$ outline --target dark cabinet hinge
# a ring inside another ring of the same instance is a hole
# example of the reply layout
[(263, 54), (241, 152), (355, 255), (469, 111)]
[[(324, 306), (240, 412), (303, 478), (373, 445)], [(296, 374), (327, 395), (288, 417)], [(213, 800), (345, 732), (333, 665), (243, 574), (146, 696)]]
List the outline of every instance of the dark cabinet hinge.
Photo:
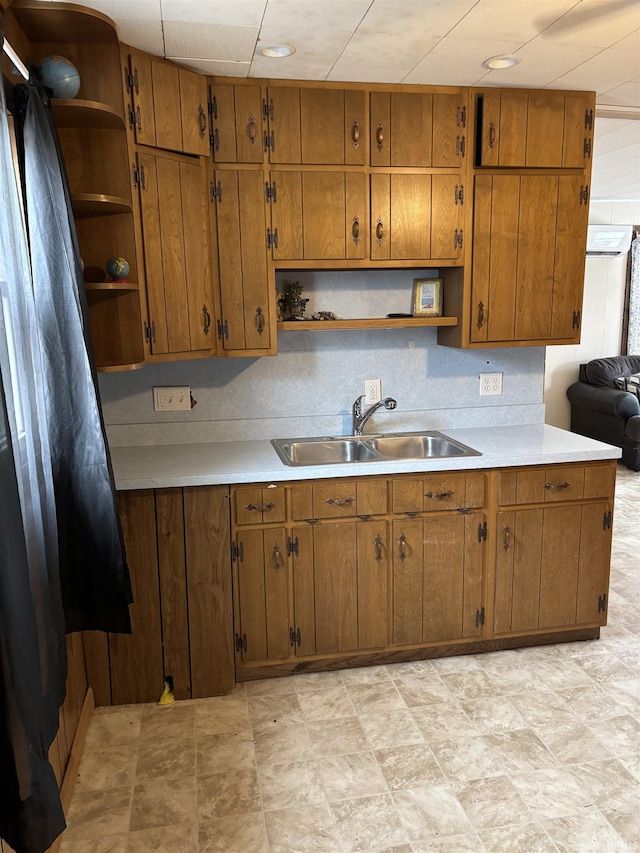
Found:
[(233, 542), (231, 544), (231, 556), (232, 562), (243, 562), (244, 556), (244, 552), (243, 543), (241, 542), (237, 543)]
[(272, 97), (268, 103), (266, 99), (263, 99), (262, 104), (262, 111), (263, 119), (274, 119), (274, 103)]
[(581, 311), (574, 311), (572, 317), (572, 329), (579, 329), (581, 321)]
[(476, 611), (476, 620), (475, 618), (476, 628), (485, 625), (485, 608), (483, 607)]
[(267, 233), (266, 237), (267, 241), (267, 249), (275, 248), (276, 250), (278, 247), (278, 229), (274, 227), (273, 231), (269, 228), (267, 228)]
[(265, 152), (270, 151), (268, 150), (275, 151), (275, 133), (273, 130), (270, 135), (267, 131), (263, 131), (263, 148)]
[(290, 556), (294, 554), (299, 557), (299, 541), (297, 536), (294, 541), (291, 537), (287, 537), (287, 555)]
[(240, 635), (236, 633), (235, 638), (235, 647), (237, 652), (243, 651), (245, 654), (247, 651), (247, 638), (246, 634)]
[(585, 129), (589, 130), (593, 130), (593, 111), (593, 109), (585, 110), (585, 120), (584, 125)]
[(208, 102), (208, 112), (210, 116), (214, 119), (218, 119), (218, 112), (217, 99), (215, 95), (211, 95), (211, 88), (210, 91), (210, 98)]
[(129, 104), (127, 107), (127, 118), (130, 131), (134, 129), (135, 123), (135, 117), (133, 107)]
[(271, 202), (275, 204), (277, 201), (277, 197), (276, 184), (274, 180), (271, 185), (267, 182), (265, 182), (265, 200), (267, 203)]
[(149, 326), (145, 321), (144, 326), (144, 333), (145, 341), (149, 344), (156, 343), (156, 332), (155, 323), (156, 322), (152, 321)]
[(124, 66), (124, 78), (125, 82), (126, 90), (129, 94), (133, 89), (133, 77), (130, 70), (129, 66)]
[(608, 595), (604, 594), (598, 597), (598, 613), (606, 611), (607, 605), (607, 596)]
[(228, 340), (229, 336), (228, 322), (225, 318), (224, 322), (217, 320), (217, 334), (219, 339)]
[(487, 523), (486, 521), (483, 523), (478, 525), (478, 542), (487, 541)]
[(612, 523), (612, 515), (611, 511), (608, 511), (603, 514), (603, 525), (602, 523), (603, 530), (611, 529)]
[(299, 626), (297, 629), (291, 628), (289, 630), (290, 646), (301, 646), (301, 632)]
[(580, 189), (579, 202), (581, 206), (583, 204), (588, 205), (589, 195), (589, 185), (583, 185)]
[(466, 127), (467, 111), (466, 105), (461, 107), (459, 105), (457, 108), (456, 121), (456, 125), (464, 128)]
[(590, 159), (592, 151), (592, 139), (584, 137), (583, 156)]
[(454, 193), (454, 201), (456, 205), (461, 204), (459, 205), (464, 205), (464, 186), (460, 185), (459, 187), (456, 183)]
[(454, 248), (462, 249), (463, 245), (463, 230), (455, 229), (454, 234)]
[(465, 150), (466, 144), (464, 135), (456, 135), (456, 156), (460, 156), (460, 157), (464, 158), (465, 154)]
[(214, 128), (210, 133), (209, 138), (209, 142), (210, 148), (217, 152), (219, 151), (219, 133), (217, 128)]
[(217, 183), (213, 181), (210, 182), (210, 196), (212, 202), (216, 201), (221, 202), (222, 190), (221, 183), (219, 179)]

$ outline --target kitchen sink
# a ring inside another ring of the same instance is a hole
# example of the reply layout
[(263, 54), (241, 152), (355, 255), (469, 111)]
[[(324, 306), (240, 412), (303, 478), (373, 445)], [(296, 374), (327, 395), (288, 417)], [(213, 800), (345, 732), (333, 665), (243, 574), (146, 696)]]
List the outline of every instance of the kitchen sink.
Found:
[(340, 464), (408, 459), (431, 459), (479, 456), (479, 452), (436, 431), (428, 431), (364, 436), (299, 438), (293, 439), (275, 439), (271, 442), (279, 457), (286, 465), (293, 466)]

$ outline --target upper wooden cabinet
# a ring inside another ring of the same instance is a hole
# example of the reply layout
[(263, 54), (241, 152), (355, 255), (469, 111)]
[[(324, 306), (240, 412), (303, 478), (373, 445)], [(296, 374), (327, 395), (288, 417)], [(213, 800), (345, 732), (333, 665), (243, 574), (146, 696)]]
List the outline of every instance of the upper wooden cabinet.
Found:
[(208, 91), (206, 78), (201, 75), (160, 59), (153, 58), (148, 54), (123, 48), (125, 84), (127, 96), (129, 125), (133, 129), (136, 143), (173, 151), (204, 156), (209, 155)]
[(467, 144), (467, 95), (462, 89), (453, 93), (431, 92), (373, 91), (370, 95), (370, 135), (371, 165), (385, 167), (460, 167), (464, 161)]
[(214, 81), (211, 88), (213, 158), (220, 163), (261, 163), (264, 157), (273, 164), (338, 165), (364, 165), (364, 91), (313, 87), (269, 86), (263, 91), (259, 85), (236, 85)]
[(477, 96), (477, 167), (553, 168), (584, 168), (592, 155), (595, 101), (592, 93), (530, 92), (487, 90)]

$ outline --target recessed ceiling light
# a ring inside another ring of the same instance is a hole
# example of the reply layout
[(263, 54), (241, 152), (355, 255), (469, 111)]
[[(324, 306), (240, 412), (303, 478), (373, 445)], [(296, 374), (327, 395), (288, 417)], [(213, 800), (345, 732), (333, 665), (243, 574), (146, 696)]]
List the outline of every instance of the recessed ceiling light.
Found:
[(509, 68), (514, 66), (520, 62), (520, 59), (512, 55), (499, 55), (487, 59), (481, 64), (485, 67), (494, 70)]
[(295, 48), (293, 46), (286, 44), (278, 44), (262, 48), (260, 51), (262, 55), (272, 58), (282, 58), (291, 55), (296, 52)]

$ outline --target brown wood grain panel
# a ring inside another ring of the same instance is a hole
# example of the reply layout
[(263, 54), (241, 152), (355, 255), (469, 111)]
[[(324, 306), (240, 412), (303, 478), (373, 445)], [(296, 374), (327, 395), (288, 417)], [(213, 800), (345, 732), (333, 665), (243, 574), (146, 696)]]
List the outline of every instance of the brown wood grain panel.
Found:
[(152, 60), (151, 65), (151, 70), (153, 82), (153, 100), (156, 134), (156, 143), (157, 147), (175, 151), (182, 151), (182, 135), (181, 120), (179, 108), (180, 100), (179, 71), (178, 66), (164, 62)]
[(480, 166), (499, 166), (499, 141), (500, 119), (500, 92), (488, 90), (481, 95), (482, 122), (481, 135)]
[(564, 111), (563, 144), (562, 164), (564, 168), (584, 168), (588, 161), (585, 151), (585, 141), (591, 141), (593, 152), (593, 129), (586, 126), (586, 114), (590, 111), (593, 123), (595, 120), (595, 99), (593, 93), (578, 93), (565, 96)]
[(558, 178), (554, 176), (523, 175), (521, 179), (521, 190), (518, 237), (518, 262), (515, 336), (517, 340), (547, 339), (550, 335), (553, 298), (555, 251), (558, 190)]
[(77, 700), (81, 709), (88, 687), (83, 639), (83, 634), (78, 632), (70, 635), (74, 654), (75, 677), (77, 693)]
[(165, 271), (164, 266), (163, 246), (161, 236), (161, 219), (160, 215), (158, 177), (155, 157), (139, 153), (137, 157), (140, 170), (144, 172), (144, 183), (140, 189), (140, 204), (144, 245), (145, 267), (149, 323), (154, 325), (155, 332), (151, 341), (151, 353), (169, 353), (169, 346), (167, 322), (167, 309), (164, 284)]
[(564, 175), (558, 179), (558, 203), (553, 298), (551, 328), (551, 337), (556, 338), (580, 338), (580, 327), (575, 326), (574, 317), (581, 313), (586, 259), (586, 243), (588, 212), (589, 204), (581, 201), (587, 178), (583, 175)]
[(295, 520), (309, 519), (313, 518), (313, 486), (309, 483), (297, 483), (291, 486), (291, 506), (292, 518)]
[(364, 649), (387, 646), (388, 624), (388, 595), (389, 537), (388, 525), (384, 520), (357, 524), (357, 603), (358, 625), (357, 648)]
[(209, 130), (207, 81), (204, 76), (181, 67), (179, 73), (180, 112), (182, 135), (182, 149), (185, 153), (209, 157)]
[(262, 488), (257, 487), (253, 488), (240, 488), (234, 490), (235, 523), (239, 525), (244, 524), (253, 524), (263, 522), (281, 522), (285, 520), (286, 507), (285, 502), (285, 489), (281, 487), (272, 487)]
[(544, 524), (540, 592), (540, 613), (539, 628), (556, 627), (576, 624), (577, 591), (580, 548), (581, 506), (557, 506), (551, 509), (544, 509)]
[(607, 463), (598, 465), (585, 466), (584, 479), (584, 498), (607, 498), (613, 501), (615, 488), (616, 470), (616, 462), (614, 460)]
[(460, 256), (461, 250), (454, 239), (456, 230), (459, 230), (462, 208), (456, 199), (462, 181), (460, 175), (433, 175), (431, 179), (432, 188), (431, 197), (431, 257), (435, 259), (454, 259)]
[(556, 465), (551, 468), (545, 469), (544, 476), (545, 481), (544, 496), (545, 502), (551, 502), (578, 499), (582, 499), (584, 495), (584, 486), (585, 468), (581, 466), (564, 466)]
[(492, 181), (490, 241), (488, 324), (487, 340), (506, 341), (513, 340), (517, 333), (517, 312), (518, 264), (525, 265), (526, 259), (520, 258), (517, 235), (520, 227), (520, 213), (521, 177), (515, 176), (494, 175)]
[(465, 162), (462, 153), (464, 139), (464, 148), (471, 143), (472, 137), (467, 128), (462, 125), (462, 111), (467, 108), (467, 95), (462, 92), (450, 94), (440, 92), (433, 94), (433, 141), (432, 166), (437, 167), (449, 167), (461, 165)]
[(480, 637), (484, 632), (484, 627), (477, 618), (477, 614), (483, 609), (484, 557), (487, 546), (486, 539), (480, 540), (477, 529), (486, 522), (486, 515), (477, 513), (473, 513), (464, 516), (464, 549), (462, 635), (466, 637)]
[(66, 770), (68, 760), (79, 719), (82, 705), (79, 700), (74, 649), (71, 636), (67, 635), (66, 639), (67, 653), (67, 665), (66, 692), (62, 710), (62, 714), (64, 725), (65, 743), (66, 749), (60, 756), (63, 775)]
[[(227, 324), (228, 336), (222, 339), (224, 348), (229, 350), (245, 348), (243, 265), (240, 214), (239, 173), (235, 171), (215, 171), (215, 184), (221, 188), (221, 194), (216, 204), (217, 236), (222, 322)], [(250, 203), (249, 199), (243, 199), (243, 203)], [(262, 177), (260, 173), (259, 180), (262, 185)]]
[(431, 175), (421, 174), (391, 174), (391, 239), (390, 258), (395, 259), (419, 259), (431, 257), (431, 224), (432, 220), (431, 203), (431, 190), (432, 182)]
[(448, 509), (456, 509), (466, 506), (466, 487), (464, 474), (445, 474), (431, 477), (425, 477), (423, 481), (424, 507), (425, 511), (440, 511)]
[(345, 235), (346, 257), (350, 259), (362, 259), (366, 256), (367, 236), (368, 230), (366, 212), (366, 199), (365, 194), (366, 190), (365, 175), (351, 172), (345, 174), (345, 191), (346, 195), (345, 210)]
[(294, 171), (271, 172), (271, 181), (276, 183), (277, 191), (277, 203), (273, 205), (271, 213), (272, 229), (277, 229), (278, 235), (278, 247), (273, 247), (272, 254), (274, 260), (304, 259), (303, 226), (302, 177), (300, 172)]
[(357, 590), (357, 543), (355, 522), (314, 527), (314, 587), (316, 630), (316, 654), (353, 650), (358, 647)]
[(515, 512), (498, 512), (496, 522), (496, 530), (497, 534), (496, 549), (494, 602), (494, 620), (493, 629), (495, 633), (505, 633), (511, 631), (512, 623), (514, 560), (515, 550), (513, 545), (515, 530)]
[(541, 566), (543, 558), (544, 515), (542, 510), (525, 510), (514, 513), (514, 524), (511, 541), (514, 552), (513, 598), (512, 608), (511, 631), (517, 631), (537, 628), (543, 626), (540, 620)]
[(156, 489), (156, 511), (162, 635), (164, 674), (173, 676), (176, 699), (191, 699), (191, 680), (189, 660), (189, 643), (187, 619), (187, 602), (182, 489)]
[[(218, 163), (225, 162), (234, 163), (241, 159), (238, 150), (236, 125), (235, 90), (234, 86), (220, 83), (214, 80), (211, 90), (212, 101), (214, 105), (214, 113), (212, 117), (214, 140), (212, 151), (213, 160)], [(258, 141), (257, 146), (262, 159), (262, 148), (259, 115), (254, 117), (257, 124)]]
[(387, 513), (387, 486), (388, 480), (385, 478), (376, 478), (366, 477), (358, 480), (356, 485), (357, 509), (359, 515), (378, 515)]
[[(428, 167), (432, 165), (433, 101), (431, 93), (402, 92), (394, 91), (391, 95), (391, 166)], [(417, 255), (414, 257), (428, 257), (428, 255)]]
[(126, 137), (121, 129), (62, 127), (57, 130), (69, 179), (70, 193), (92, 193), (114, 196), (131, 201), (131, 182), (126, 141)]
[(501, 92), (499, 96), (500, 100), (500, 110), (499, 125), (497, 129), (498, 157), (498, 166), (524, 166), (526, 161), (528, 98), (526, 93), (512, 92)]
[(107, 635), (99, 631), (87, 631), (82, 634), (88, 685), (92, 688), (96, 706), (112, 705), (111, 676), (109, 654), (109, 647)]
[(602, 502), (592, 505), (582, 507), (579, 568), (576, 616), (576, 623), (595, 623), (605, 626), (607, 619), (607, 605), (599, 606), (603, 596), (608, 598), (612, 535), (612, 524), (606, 524), (604, 520), (612, 510), (612, 505), (606, 502)]
[(391, 96), (389, 92), (371, 91), (370, 96), (370, 161), (372, 166), (391, 166), (391, 152), (390, 148), (391, 136)]
[(382, 173), (375, 173), (370, 176), (370, 234), (371, 260), (389, 260), (391, 256), (391, 175)]
[(133, 103), (135, 123), (135, 137), (137, 143), (156, 147), (156, 136), (153, 91), (153, 82), (150, 57), (144, 53), (132, 52), (130, 56), (131, 73), (138, 82), (133, 88)]
[(315, 592), (313, 529), (309, 527), (296, 527), (291, 530), (292, 541), (297, 543), (297, 552), (293, 557), (294, 623), (292, 627), (295, 631), (300, 630), (301, 645), (295, 648), (295, 653), (300, 656), (316, 654), (316, 624), (314, 598)]
[(190, 351), (191, 343), (188, 308), (188, 298), (183, 205), (188, 205), (194, 202), (182, 196), (181, 170), (182, 164), (178, 160), (157, 156), (156, 163), (158, 182), (158, 202), (160, 221), (160, 234), (162, 250), (162, 267), (165, 298), (168, 352)]
[(162, 642), (155, 507), (155, 498), (152, 490), (121, 492), (119, 496), (120, 512), (128, 563), (130, 570), (134, 602), (130, 607), (132, 635), (109, 634), (109, 646), (113, 704), (118, 704), (156, 701), (162, 692), (164, 673), (162, 655)]
[(215, 335), (214, 330), (211, 256), (209, 244), (209, 232), (207, 184), (205, 165), (203, 159), (192, 163), (180, 163), (180, 180), (182, 204), (182, 220), (184, 239), (184, 255), (190, 348), (194, 350), (205, 350), (214, 347)]
[(345, 161), (345, 137), (344, 92), (338, 89), (301, 88), (300, 93), (301, 139), (301, 163), (308, 164), (342, 165)]
[(227, 486), (185, 487), (184, 494), (185, 543), (187, 566), (187, 581), (192, 687), (192, 698), (224, 694), (231, 690), (234, 682), (234, 665), (232, 641), (233, 613), (231, 591), (229, 491)]
[[(271, 344), (269, 289), (272, 285), (267, 271), (266, 250), (266, 207), (264, 199), (263, 173), (255, 171), (243, 171), (238, 173), (239, 202), (240, 206), (240, 227), (242, 282), (243, 292), (245, 345), (252, 349), (268, 349)], [(263, 323), (258, 322), (259, 317), (263, 317)]]
[(338, 480), (313, 484), (313, 518), (338, 518), (355, 516), (358, 512), (357, 501), (357, 486), (355, 480), (342, 481)]
[(476, 175), (475, 181), (474, 217), (473, 228), (472, 293), (470, 338), (473, 342), (487, 341), (490, 318), (490, 274), (493, 194), (492, 189), (493, 176), (488, 175)]
[(547, 479), (545, 470), (540, 468), (528, 468), (515, 471), (517, 483), (515, 499), (511, 502), (520, 504), (531, 503), (539, 503), (544, 501), (545, 490), (544, 487)]
[(241, 654), (244, 662), (264, 660), (268, 657), (264, 550), (264, 530), (244, 530), (237, 535), (237, 546), (242, 555), (235, 562), (235, 573), (238, 589), (239, 611), (236, 615), (236, 632), (242, 639), (246, 635), (247, 649)]
[(289, 584), (288, 571), (289, 561), (287, 557), (287, 531), (283, 528), (264, 530), (264, 552), (263, 557), (266, 598), (266, 615), (267, 655), (270, 660), (290, 658), (293, 652), (289, 639), (289, 598), (288, 594)]
[(348, 165), (364, 165), (367, 143), (367, 135), (365, 125), (365, 107), (364, 103), (365, 95), (364, 91), (346, 90), (344, 94), (344, 133), (345, 147), (344, 162)]
[(235, 108), (235, 130), (238, 162), (255, 163), (262, 163), (263, 155), (263, 126), (261, 116), (261, 98), (259, 85), (234, 86)]
[(528, 94), (528, 101), (526, 167), (558, 167), (562, 166), (564, 111), (565, 99), (563, 95), (554, 95), (545, 92), (537, 94)]
[(470, 507), (483, 507), (485, 500), (485, 474), (480, 471), (475, 473), (470, 473), (465, 475), (465, 506)]
[(269, 86), (268, 93), (269, 106), (273, 105), (273, 111), (269, 119), (269, 127), (272, 134), (272, 144), (269, 150), (269, 158), (271, 163), (286, 164), (301, 164), (301, 128), (300, 105), (300, 92), (299, 88), (287, 87)]
[(424, 565), (423, 638), (425, 642), (453, 639), (463, 636), (464, 574), (465, 552), (465, 519), (460, 514), (424, 519), (423, 559)]
[(303, 234), (304, 256), (307, 260), (326, 259), (341, 259), (346, 257), (346, 248), (345, 237), (346, 233), (345, 220), (346, 201), (345, 174), (338, 172), (303, 172), (302, 177), (303, 207)]
[(405, 520), (393, 522), (393, 540), (392, 544), (393, 554), (393, 641), (395, 645), (422, 643), (423, 636), (423, 520)]
[(421, 512), (424, 507), (424, 494), (423, 481), (419, 479), (402, 478), (392, 480), (392, 512), (398, 513)]

